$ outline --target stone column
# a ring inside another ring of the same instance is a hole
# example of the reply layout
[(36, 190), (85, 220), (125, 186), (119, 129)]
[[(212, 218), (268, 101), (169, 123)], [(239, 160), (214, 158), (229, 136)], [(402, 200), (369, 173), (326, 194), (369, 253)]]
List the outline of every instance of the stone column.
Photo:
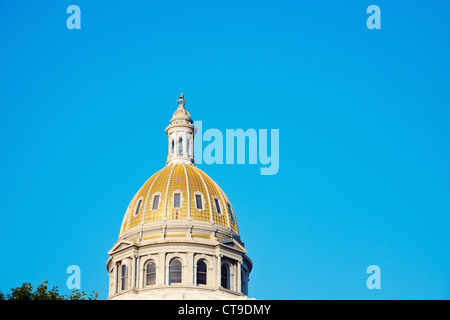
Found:
[(194, 283), (194, 266), (193, 262), (194, 258), (194, 253), (192, 252), (187, 252), (186, 259), (187, 257), (187, 265), (186, 280), (185, 284), (189, 285), (193, 285)]
[(145, 272), (144, 267), (142, 264), (142, 258), (140, 255), (138, 258), (138, 277), (137, 288), (140, 289), (144, 288)]
[(168, 135), (168, 142), (169, 140), (168, 145), (168, 156), (170, 157), (172, 155), (171, 148), (171, 137), (172, 136)]
[(137, 278), (136, 271), (136, 256), (134, 255), (132, 256), (131, 271), (131, 284), (130, 288), (136, 288), (136, 276)]
[(242, 260), (240, 260), (237, 262), (236, 269), (237, 267), (236, 275), (237, 273), (236, 282), (236, 291), (241, 292), (242, 292), (241, 284), (242, 274), (241, 275), (242, 267), (241, 269), (242, 264)]
[(141, 288), (141, 284), (142, 274), (143, 274), (141, 270), (141, 257), (139, 256), (137, 256), (137, 261), (136, 259), (137, 266), (136, 268), (137, 272), (136, 279), (136, 286), (135, 284), (136, 289), (140, 289)]
[(184, 132), (183, 137), (183, 144), (182, 142), (183, 148), (183, 157), (185, 157), (186, 159), (187, 155), (187, 134), (188, 133)]
[(115, 293), (119, 293), (120, 289), (120, 280), (121, 266), (120, 262), (116, 262), (116, 266), (115, 283)]
[(221, 259), (222, 255), (220, 253), (218, 254), (217, 255), (217, 261), (216, 280), (216, 284), (219, 288), (221, 285)]
[(165, 272), (166, 274), (165, 265), (165, 254), (164, 252), (160, 252), (159, 255), (159, 265), (157, 266), (156, 283), (158, 285), (165, 285), (165, 277), (166, 279)]

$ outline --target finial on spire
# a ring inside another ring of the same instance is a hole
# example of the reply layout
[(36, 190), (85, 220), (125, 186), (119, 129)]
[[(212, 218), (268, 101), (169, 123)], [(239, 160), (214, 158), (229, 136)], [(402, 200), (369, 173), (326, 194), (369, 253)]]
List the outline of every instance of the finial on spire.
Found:
[(186, 100), (182, 93), (181, 93), (180, 97), (177, 100), (178, 107), (179, 106), (183, 106), (183, 108), (186, 104)]

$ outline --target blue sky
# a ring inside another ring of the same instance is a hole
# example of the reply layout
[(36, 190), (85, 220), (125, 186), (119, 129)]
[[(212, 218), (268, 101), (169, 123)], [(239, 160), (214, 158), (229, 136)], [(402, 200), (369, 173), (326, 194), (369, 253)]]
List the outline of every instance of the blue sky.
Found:
[[(260, 176), (260, 165), (200, 165), (227, 193), (236, 211), (241, 233), (254, 265), (249, 286), (250, 296), (262, 299), (450, 299), (450, 174), (449, 123), (450, 25), (446, 23), (450, 9), (448, 1), (218, 1), (19, 1), (5, 0), (0, 3), (0, 144), (0, 188), (2, 239), (0, 290), (6, 292), (24, 282), (40, 283), (45, 278), (68, 294), (66, 267), (75, 264), (81, 267), (81, 289), (87, 292), (97, 290), (103, 300), (107, 297), (108, 278), (105, 266), (108, 251), (117, 239), (120, 225), (128, 203), (147, 178), (164, 166), (167, 153), (167, 139), (164, 131), (175, 108), (179, 92), (184, 92), (192, 119), (203, 122), (203, 129), (259, 129), (280, 129), (280, 165), (278, 175)], [(67, 7), (73, 3), (81, 7), (81, 30), (66, 29)], [(366, 8), (373, 3), (381, 8), (381, 30), (368, 30)], [(381, 290), (368, 290), (366, 268), (375, 264), (381, 268)]]

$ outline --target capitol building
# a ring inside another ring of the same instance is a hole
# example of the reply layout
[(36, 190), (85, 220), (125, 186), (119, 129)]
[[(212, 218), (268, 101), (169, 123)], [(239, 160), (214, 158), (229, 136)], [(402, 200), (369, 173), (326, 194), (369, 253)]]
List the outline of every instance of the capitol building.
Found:
[(178, 107), (165, 131), (168, 136), (168, 156), (165, 166), (154, 174), (145, 182), (132, 199), (125, 213), (120, 229), (119, 238), (110, 250), (106, 266), (109, 277), (109, 299), (113, 300), (134, 299), (138, 300), (183, 299), (248, 299), (248, 283), (252, 265), (240, 236), (238, 225), (233, 206), (220, 186), (205, 173), (197, 167), (194, 158), (193, 142), (196, 131), (189, 113), (185, 108), (186, 100), (182, 94), (177, 101)]

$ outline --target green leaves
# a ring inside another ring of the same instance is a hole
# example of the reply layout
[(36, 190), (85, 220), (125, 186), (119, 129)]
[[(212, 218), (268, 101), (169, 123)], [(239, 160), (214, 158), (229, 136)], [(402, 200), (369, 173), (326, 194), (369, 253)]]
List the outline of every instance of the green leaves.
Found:
[(70, 296), (60, 294), (57, 286), (53, 287), (50, 291), (48, 288), (48, 280), (44, 280), (36, 289), (34, 292), (32, 283), (23, 283), (21, 287), (12, 288), (10, 293), (7, 294), (5, 299), (5, 295), (0, 291), (0, 300), (94, 300), (98, 300), (98, 291), (92, 291), (92, 294), (87, 297), (87, 295), (84, 291), (80, 291), (76, 289), (71, 292)]

